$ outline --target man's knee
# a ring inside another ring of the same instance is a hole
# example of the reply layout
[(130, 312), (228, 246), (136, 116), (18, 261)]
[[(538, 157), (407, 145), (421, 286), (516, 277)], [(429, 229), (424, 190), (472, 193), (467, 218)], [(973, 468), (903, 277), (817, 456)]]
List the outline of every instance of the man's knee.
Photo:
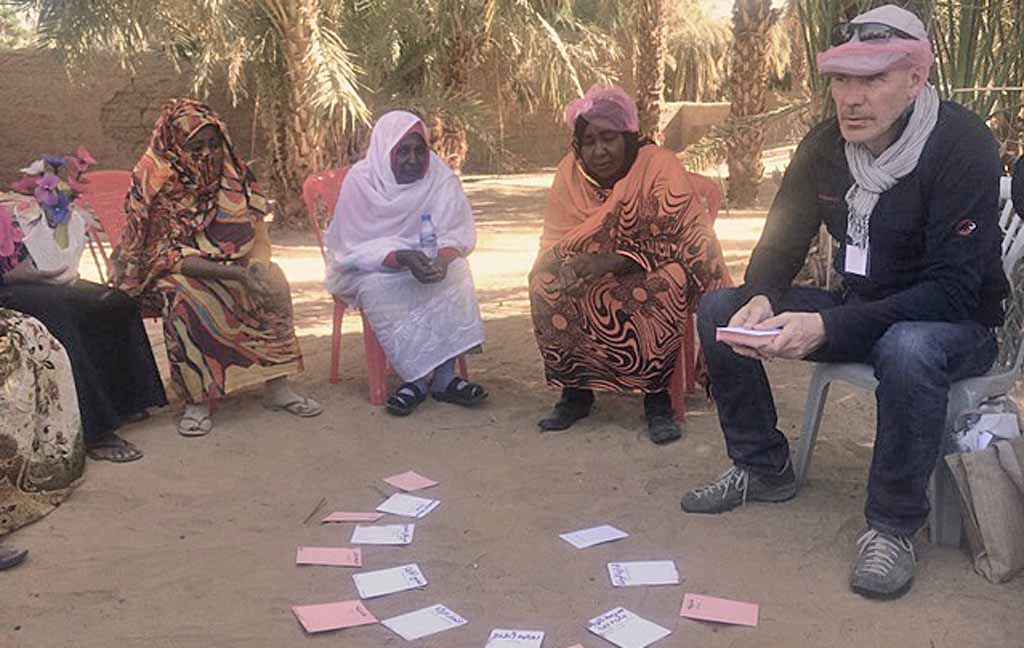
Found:
[(725, 326), (731, 318), (743, 305), (741, 291), (737, 288), (723, 288), (703, 295), (698, 308), (698, 321), (701, 326)]
[(936, 343), (934, 334), (928, 330), (927, 323), (917, 322), (900, 322), (891, 326), (876, 344), (874, 352), (875, 366), (882, 371), (903, 370), (940, 369), (945, 365), (946, 355), (941, 346)]

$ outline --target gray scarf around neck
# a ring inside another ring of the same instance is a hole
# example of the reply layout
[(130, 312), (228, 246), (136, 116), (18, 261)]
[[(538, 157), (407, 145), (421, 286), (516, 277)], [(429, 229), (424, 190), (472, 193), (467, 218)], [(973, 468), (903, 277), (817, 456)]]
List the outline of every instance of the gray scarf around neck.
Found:
[(914, 101), (913, 109), (906, 127), (900, 137), (876, 158), (864, 144), (845, 142), (845, 154), (854, 183), (845, 195), (849, 213), (847, 227), (847, 243), (868, 251), (870, 218), (881, 194), (894, 186), (898, 181), (916, 168), (922, 151), (937, 122), (940, 102), (937, 92), (931, 84), (926, 84)]

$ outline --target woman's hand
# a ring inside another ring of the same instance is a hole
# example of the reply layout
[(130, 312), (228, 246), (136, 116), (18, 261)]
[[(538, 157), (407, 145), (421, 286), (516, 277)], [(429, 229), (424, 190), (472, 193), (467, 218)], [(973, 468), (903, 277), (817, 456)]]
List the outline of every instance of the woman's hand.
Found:
[(399, 250), (394, 257), (401, 266), (407, 268), (418, 281), (425, 284), (437, 283), (445, 279), (447, 267), (443, 262), (436, 262), (425, 255), (421, 250)]
[(567, 261), (566, 264), (571, 266), (576, 275), (582, 279), (586, 280), (599, 278), (608, 274), (622, 275), (633, 270), (636, 264), (626, 257), (615, 253), (607, 253), (597, 254), (587, 253), (578, 255)]
[(531, 276), (536, 273), (545, 271), (554, 273), (558, 272), (559, 260), (555, 252), (555, 248), (551, 247), (537, 257), (530, 271)]
[(54, 279), (65, 273), (68, 267), (64, 266), (55, 270), (45, 271), (37, 269), (30, 261), (27, 260), (20, 263), (8, 272), (4, 273), (3, 278), (4, 282), (9, 284), (24, 283), (52, 283)]
[(245, 268), (238, 267), (242, 272), (240, 279), (246, 290), (254, 300), (262, 305), (267, 305), (272, 301), (275, 295), (275, 291), (272, 281), (268, 265), (260, 262), (252, 262)]

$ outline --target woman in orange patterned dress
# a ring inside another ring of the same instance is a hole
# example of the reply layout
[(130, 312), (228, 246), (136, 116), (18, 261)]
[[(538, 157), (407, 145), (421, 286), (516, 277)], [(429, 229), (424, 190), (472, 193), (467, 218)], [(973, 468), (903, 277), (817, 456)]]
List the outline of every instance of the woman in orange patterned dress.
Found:
[(643, 393), (650, 439), (659, 445), (680, 438), (668, 390), (681, 344), (682, 326), (704, 293), (728, 283), (728, 274), (705, 208), (673, 153), (639, 137), (636, 104), (620, 88), (595, 86), (566, 109), (566, 124), (573, 129), (573, 151), (561, 161), (547, 202), (540, 254), (529, 277), (532, 315), (548, 383), (563, 392), (552, 413), (538, 423), (542, 430), (563, 430), (590, 413), (595, 391)]
[(320, 404), (292, 392), (286, 379), (302, 370), (302, 357), (294, 331), (289, 285), (279, 267), (270, 262), (270, 244), (264, 219), (268, 204), (245, 163), (236, 156), (224, 124), (206, 104), (180, 98), (166, 104), (154, 130), (150, 146), (133, 171), (133, 183), (125, 205), (129, 220), (113, 258), (115, 286), (141, 302), (145, 312), (162, 314), (173, 387), (187, 403), (178, 431), (185, 436), (201, 436), (212, 430), (209, 401), (256, 384), (266, 384), (265, 406), (302, 417), (321, 414)]

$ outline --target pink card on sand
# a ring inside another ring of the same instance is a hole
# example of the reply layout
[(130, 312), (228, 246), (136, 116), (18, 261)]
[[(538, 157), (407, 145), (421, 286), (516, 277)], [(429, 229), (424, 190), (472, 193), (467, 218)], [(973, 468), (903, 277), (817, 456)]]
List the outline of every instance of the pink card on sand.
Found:
[(360, 601), (345, 601), (332, 603), (292, 607), (293, 612), (307, 633), (313, 633), (379, 623), (377, 619), (370, 613)]
[(386, 478), (383, 480), (390, 485), (404, 491), (409, 492), (428, 488), (437, 485), (439, 482), (427, 478), (413, 471), (409, 471), (404, 473)]
[(296, 564), (305, 565), (318, 565), (348, 567), (362, 567), (362, 562), (361, 548), (328, 547), (309, 547), (301, 546), (297, 548)]
[(687, 593), (684, 598), (680, 616), (698, 620), (738, 625), (756, 626), (758, 622), (759, 606), (753, 603), (742, 602), (702, 595)]
[(383, 517), (383, 513), (373, 512), (335, 512), (322, 519), (320, 523), (367, 522), (375, 522)]

